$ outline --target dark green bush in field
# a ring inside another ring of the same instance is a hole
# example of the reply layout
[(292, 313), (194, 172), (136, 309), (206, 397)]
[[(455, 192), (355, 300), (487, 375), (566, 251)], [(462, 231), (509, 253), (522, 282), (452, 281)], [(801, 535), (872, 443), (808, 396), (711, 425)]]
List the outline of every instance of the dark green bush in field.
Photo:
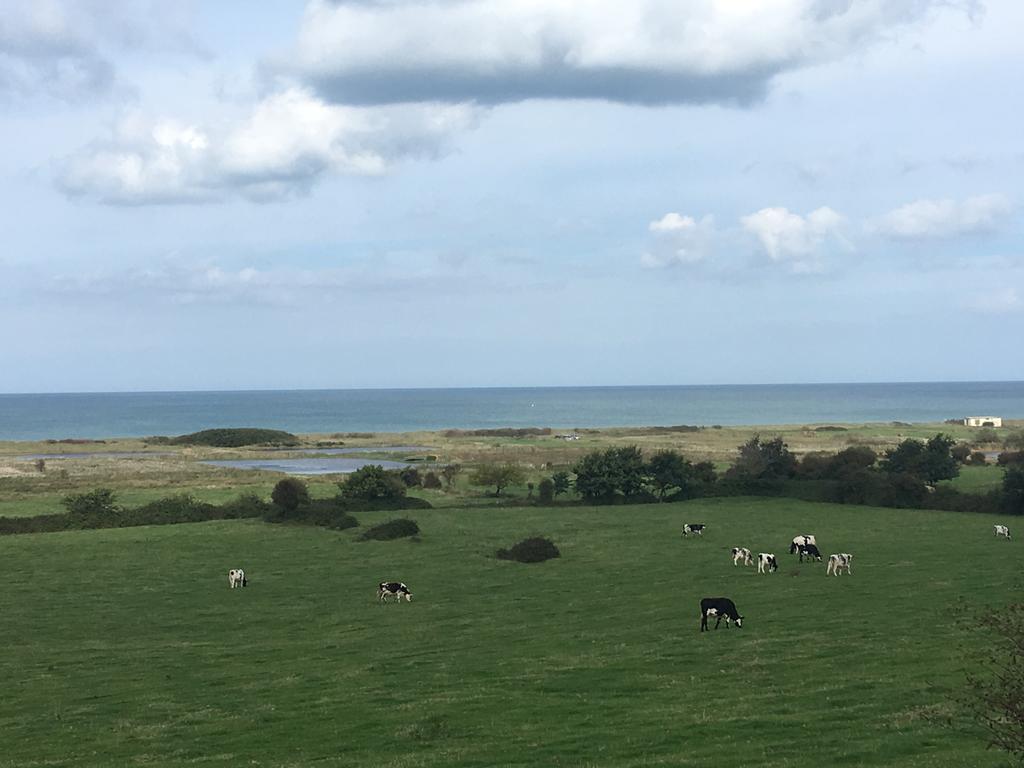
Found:
[(410, 519), (398, 518), (367, 529), (360, 537), (360, 540), (391, 540), (418, 535), (420, 530), (416, 522)]
[(286, 446), (298, 445), (299, 439), (294, 435), (286, 431), (256, 428), (217, 428), (200, 431), (172, 438), (169, 443), (183, 445), (199, 445), (215, 447), (239, 447), (251, 445), (268, 444)]
[(111, 489), (99, 488), (92, 491), (78, 494), (71, 494), (63, 498), (61, 503), (71, 515), (80, 516), (114, 516), (121, 510), (116, 501), (116, 496)]
[(423, 476), (422, 481), (422, 487), (425, 489), (440, 489), (442, 486), (442, 482), (435, 472), (431, 471), (427, 471)]
[(358, 526), (359, 522), (351, 513), (344, 499), (336, 497), (329, 499), (315, 499), (291, 511), (287, 511), (278, 506), (273, 507), (264, 518), (268, 523), (294, 523), (314, 525), (335, 530), (342, 530)]
[(983, 466), (987, 464), (987, 457), (985, 453), (980, 451), (975, 451), (970, 454), (966, 463), (975, 466)]
[(1024, 515), (1024, 466), (1011, 466), (1006, 470), (1002, 485), (1002, 498), (1005, 511), (1014, 515)]
[(500, 496), (502, 490), (510, 485), (522, 483), (524, 479), (523, 471), (514, 464), (485, 464), (478, 467), (470, 477), (470, 483), (475, 486), (495, 488), (495, 497)]
[(543, 478), (538, 485), (538, 503), (545, 505), (553, 503), (555, 495), (555, 485), (552, 479), (548, 478)]
[(727, 472), (728, 476), (740, 479), (770, 480), (793, 477), (797, 469), (797, 459), (780, 436), (762, 441), (760, 435), (756, 435), (738, 448), (738, 455), (733, 465)]
[(135, 525), (166, 524), (184, 522), (195, 522), (213, 519), (212, 515), (219, 509), (214, 505), (199, 501), (189, 494), (181, 494), (153, 501), (134, 509), (126, 510), (123, 516), (125, 521)]
[(997, 458), (997, 464), (1000, 466), (1017, 466), (1024, 465), (1024, 451), (1002, 451)]
[(398, 471), (398, 476), (407, 488), (421, 486), (423, 481), (422, 477), (419, 471), (416, 467), (408, 467)]
[(554, 493), (556, 497), (559, 495), (568, 493), (571, 487), (571, 479), (569, 473), (565, 471), (560, 471), (553, 474), (551, 478), (554, 486)]
[(497, 549), (496, 556), (500, 559), (511, 560), (524, 563), (534, 563), (560, 557), (560, 553), (557, 547), (551, 540), (541, 537), (532, 537), (519, 542), (509, 549)]
[(346, 499), (369, 501), (393, 501), (401, 499), (406, 496), (406, 486), (396, 475), (385, 470), (379, 465), (367, 465), (353, 472), (343, 481), (338, 484), (342, 497)]
[(298, 508), (309, 504), (310, 498), (306, 484), (298, 478), (289, 477), (281, 480), (273, 487), (271, 498), (274, 504), (287, 514), (294, 514)]

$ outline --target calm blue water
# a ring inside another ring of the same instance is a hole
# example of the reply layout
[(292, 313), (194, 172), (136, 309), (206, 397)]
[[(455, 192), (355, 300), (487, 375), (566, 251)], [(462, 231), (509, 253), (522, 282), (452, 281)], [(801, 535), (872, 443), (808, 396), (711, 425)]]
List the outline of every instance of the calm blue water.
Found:
[(257, 459), (229, 460), (207, 460), (199, 462), (207, 465), (245, 470), (260, 470), (286, 473), (296, 475), (316, 475), (340, 473), (351, 473), (369, 464), (381, 466), (385, 469), (402, 469), (411, 465), (410, 463), (394, 461), (338, 458), (300, 458), (296, 459), (261, 460)]
[(936, 421), (969, 415), (989, 415), (1024, 419), (1024, 382), (943, 383), (763, 385), (375, 390), (270, 391), (73, 394), (0, 394), (0, 439), (13, 440), (130, 436), (175, 435), (218, 426), (274, 427), (294, 432), (399, 432), (451, 428), (538, 427), (571, 428), (638, 425), (747, 425), (840, 422)]

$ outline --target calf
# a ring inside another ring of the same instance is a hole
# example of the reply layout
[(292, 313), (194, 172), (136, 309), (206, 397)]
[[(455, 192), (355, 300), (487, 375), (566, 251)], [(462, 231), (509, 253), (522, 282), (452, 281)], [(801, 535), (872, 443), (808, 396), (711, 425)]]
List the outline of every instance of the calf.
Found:
[(820, 552), (815, 544), (805, 544), (799, 548), (800, 562), (803, 562), (805, 557), (820, 562), (822, 559)]
[(816, 545), (815, 536), (810, 534), (802, 534), (793, 538), (789, 551), (790, 555), (798, 552), (800, 547), (808, 545)]
[(715, 630), (724, 617), (728, 629), (734, 620), (737, 627), (742, 629), (742, 616), (738, 614), (737, 608), (731, 599), (722, 597), (716, 598), (705, 598), (701, 600), (701, 631), (707, 631), (708, 617), (712, 616), (716, 617)]
[(740, 547), (734, 547), (732, 550), (733, 562), (735, 567), (741, 560), (745, 566), (752, 564), (752, 554), (749, 549)]
[(1010, 533), (1007, 526), (1003, 525), (996, 524), (994, 526), (995, 536), (997, 537), (1002, 536), (1009, 540), (1011, 539)]
[(244, 570), (240, 569), (230, 569), (228, 575), (229, 584), (231, 589), (238, 587), (247, 587), (247, 579)]
[(776, 556), (770, 553), (759, 553), (758, 557), (757, 572), (760, 573), (769, 573), (777, 571), (778, 567)]
[(400, 603), (404, 595), (407, 602), (411, 601), (412, 596), (405, 583), (396, 582), (381, 582), (378, 586), (378, 597), (381, 602), (387, 602), (387, 597), (394, 596)]
[(832, 574), (838, 576), (844, 568), (847, 571), (848, 575), (852, 575), (852, 561), (853, 555), (848, 553), (830, 554), (827, 567), (826, 575)]
[(681, 533), (685, 536), (691, 534), (698, 535), (702, 535), (705, 528), (705, 524), (685, 524)]

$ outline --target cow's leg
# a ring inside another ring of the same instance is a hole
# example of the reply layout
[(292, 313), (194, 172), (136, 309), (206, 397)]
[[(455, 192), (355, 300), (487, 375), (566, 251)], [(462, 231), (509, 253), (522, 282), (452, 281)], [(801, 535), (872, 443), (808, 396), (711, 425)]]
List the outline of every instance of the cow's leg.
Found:
[(708, 630), (707, 622), (707, 614), (702, 612), (701, 622), (701, 626), (700, 631), (703, 632)]

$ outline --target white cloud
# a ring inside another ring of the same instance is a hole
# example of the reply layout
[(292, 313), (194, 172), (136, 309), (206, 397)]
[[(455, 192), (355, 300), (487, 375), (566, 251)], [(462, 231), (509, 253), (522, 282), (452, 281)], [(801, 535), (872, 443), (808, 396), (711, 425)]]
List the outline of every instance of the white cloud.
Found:
[(992, 231), (1013, 212), (1013, 206), (1005, 196), (997, 194), (987, 194), (958, 201), (950, 199), (921, 199), (894, 209), (868, 225), (869, 230), (894, 239), (939, 239)]
[(784, 264), (793, 272), (802, 273), (821, 272), (824, 266), (822, 248), (827, 239), (833, 238), (848, 249), (849, 244), (841, 233), (845, 218), (829, 207), (821, 207), (804, 216), (794, 213), (783, 207), (769, 207), (740, 218), (743, 228), (757, 237), (764, 250), (772, 262)]
[(140, 204), (198, 202), (223, 199), (235, 194), (254, 200), (272, 200), (307, 191), (317, 180), (330, 173), (372, 175), (386, 172), (395, 161), (408, 157), (433, 156), (445, 150), (449, 136), (474, 124), (477, 112), (468, 106), (423, 104), (380, 107), (345, 107), (326, 104), (302, 89), (293, 88), (267, 97), (238, 122), (215, 121), (209, 126), (197, 126), (164, 119), (150, 121), (135, 113), (119, 121), (108, 140), (89, 145), (62, 162), (57, 183), (66, 193), (112, 204)]
[(971, 12), (979, 6), (972, 0), (636, 0), (494, 0), (351, 2), (312, 0), (307, 7), (295, 49), (270, 66), (301, 78), (325, 98), (340, 103), (381, 103), (430, 100), (435, 101), (498, 103), (535, 98), (592, 98), (634, 103), (687, 103), (748, 102), (761, 98), (771, 78), (779, 73), (858, 52), (902, 27), (926, 21), (940, 7), (954, 5)]
[(661, 268), (675, 266), (695, 265), (706, 261), (710, 255), (715, 235), (714, 218), (708, 214), (699, 221), (690, 216), (685, 216), (675, 212), (669, 212), (660, 219), (651, 222), (647, 227), (654, 237), (648, 251), (643, 254), (641, 260), (642, 265), (649, 268)]

